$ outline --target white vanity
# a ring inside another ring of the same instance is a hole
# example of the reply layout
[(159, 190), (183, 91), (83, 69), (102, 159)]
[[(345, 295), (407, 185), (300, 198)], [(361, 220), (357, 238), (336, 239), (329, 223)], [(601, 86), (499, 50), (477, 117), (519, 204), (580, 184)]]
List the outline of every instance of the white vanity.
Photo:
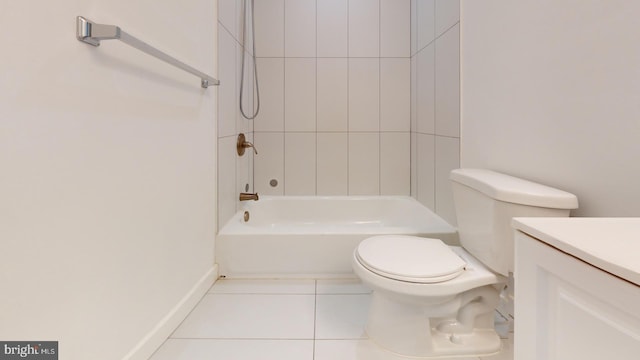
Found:
[(640, 360), (640, 218), (515, 218), (512, 225), (516, 229), (515, 246), (515, 360), (599, 360), (603, 359)]

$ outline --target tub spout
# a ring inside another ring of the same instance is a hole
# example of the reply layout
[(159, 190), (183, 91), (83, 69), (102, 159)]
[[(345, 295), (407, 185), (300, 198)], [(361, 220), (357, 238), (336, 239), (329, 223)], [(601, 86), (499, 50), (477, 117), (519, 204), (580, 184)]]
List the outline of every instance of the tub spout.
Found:
[(240, 201), (245, 201), (252, 200), (256, 201), (260, 199), (259, 198), (258, 193), (240, 193), (239, 198)]

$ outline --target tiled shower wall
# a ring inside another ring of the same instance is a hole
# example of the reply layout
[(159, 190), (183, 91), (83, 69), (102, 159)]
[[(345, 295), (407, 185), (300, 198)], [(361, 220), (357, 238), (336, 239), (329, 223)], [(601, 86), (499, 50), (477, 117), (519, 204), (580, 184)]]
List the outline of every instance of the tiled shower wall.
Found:
[[(247, 185), (261, 194), (287, 195), (410, 194), (453, 224), (455, 219), (448, 175), (450, 170), (459, 167), (459, 25), (459, 0), (255, 0), (257, 49), (260, 92), (260, 113), (254, 122), (240, 116), (238, 101), (242, 47), (242, 20), (244, 0), (219, 0), (219, 70), (222, 85), (219, 90), (218, 201), (218, 223), (221, 227), (238, 208), (238, 195)], [(260, 151), (256, 158), (249, 151), (241, 158), (234, 152), (238, 132), (245, 132)], [(247, 109), (253, 106), (253, 94), (249, 96)], [(274, 188), (269, 184), (272, 178), (279, 183)], [(252, 84), (245, 79), (245, 92)]]
[[(410, 194), (410, 0), (256, 0), (256, 38), (260, 92), (260, 113), (254, 122), (255, 142), (258, 152), (254, 167), (255, 190), (262, 194), (285, 195), (347, 195)], [(276, 186), (269, 185), (272, 180), (278, 181)]]
[(411, 194), (450, 223), (456, 225), (451, 189), (448, 177), (451, 170), (459, 167), (460, 161), (460, 45), (460, 7), (459, 0), (411, 0), (411, 167)]
[[(245, 78), (243, 105), (247, 112), (253, 111), (253, 86), (250, 56), (252, 50), (249, 45), (245, 50), (242, 42), (244, 6), (245, 0), (218, 0), (218, 50), (219, 76), (221, 84), (218, 89), (218, 228), (222, 227), (237, 210), (239, 193), (245, 190), (248, 185), (249, 192), (253, 190), (252, 168), (253, 164), (253, 155), (249, 148), (241, 158), (236, 153), (237, 133), (246, 133), (249, 142), (253, 140), (252, 121), (245, 119), (239, 111), (239, 94), (240, 88), (242, 52), (246, 51), (246, 62), (245, 66), (249, 71)], [(247, 31), (247, 44), (251, 44), (251, 32)]]

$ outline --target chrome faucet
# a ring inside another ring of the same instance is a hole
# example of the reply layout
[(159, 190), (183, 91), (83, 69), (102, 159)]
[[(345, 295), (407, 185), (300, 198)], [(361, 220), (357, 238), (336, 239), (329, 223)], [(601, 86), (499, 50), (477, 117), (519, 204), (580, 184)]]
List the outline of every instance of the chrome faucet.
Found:
[(255, 201), (259, 200), (259, 198), (258, 193), (246, 193), (242, 192), (244, 193), (240, 193), (239, 198), (240, 201), (246, 201), (251, 200)]

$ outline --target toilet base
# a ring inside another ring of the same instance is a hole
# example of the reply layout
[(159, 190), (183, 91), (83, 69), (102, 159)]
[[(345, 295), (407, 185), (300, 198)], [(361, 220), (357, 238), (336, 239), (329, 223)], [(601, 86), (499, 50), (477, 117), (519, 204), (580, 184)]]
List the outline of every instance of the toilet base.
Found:
[(374, 289), (367, 325), (365, 329), (370, 339), (382, 348), (400, 355), (421, 358), (470, 356), (484, 356), (498, 353), (501, 348), (501, 341), (493, 326), (494, 317), (493, 313), (498, 300), (499, 294), (494, 286), (484, 286), (452, 297), (437, 304), (425, 304), (415, 299), (404, 299), (410, 301), (398, 301), (398, 295)]

